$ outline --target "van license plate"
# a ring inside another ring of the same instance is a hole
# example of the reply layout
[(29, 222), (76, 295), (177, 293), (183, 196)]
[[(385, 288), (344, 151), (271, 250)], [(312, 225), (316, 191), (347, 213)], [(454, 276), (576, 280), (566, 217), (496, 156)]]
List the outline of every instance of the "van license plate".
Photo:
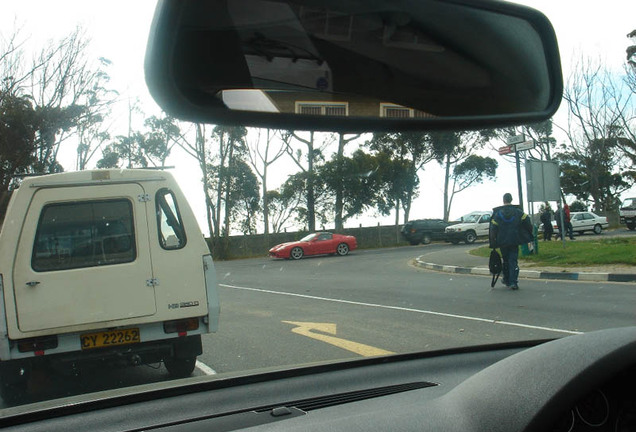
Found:
[(88, 349), (107, 347), (114, 346), (137, 343), (141, 342), (139, 328), (129, 328), (127, 329), (122, 329), (110, 331), (91, 333), (80, 335), (81, 346), (83, 350)]

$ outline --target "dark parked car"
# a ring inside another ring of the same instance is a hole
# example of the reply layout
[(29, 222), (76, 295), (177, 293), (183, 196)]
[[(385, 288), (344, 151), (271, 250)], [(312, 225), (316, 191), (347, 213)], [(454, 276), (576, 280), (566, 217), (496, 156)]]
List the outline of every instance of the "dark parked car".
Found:
[(445, 239), (445, 228), (452, 224), (439, 219), (421, 219), (409, 221), (402, 227), (401, 234), (411, 245), (416, 245), (420, 243), (427, 244), (434, 240), (441, 240)]

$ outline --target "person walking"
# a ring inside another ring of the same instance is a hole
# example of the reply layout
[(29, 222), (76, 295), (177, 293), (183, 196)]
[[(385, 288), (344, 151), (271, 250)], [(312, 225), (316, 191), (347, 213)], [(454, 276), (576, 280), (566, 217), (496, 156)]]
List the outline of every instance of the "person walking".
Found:
[(557, 228), (559, 232), (557, 235), (560, 240), (563, 240), (562, 213), (564, 211), (562, 210), (560, 202), (558, 203), (557, 204), (557, 209), (554, 215), (557, 226)]
[(494, 208), (489, 229), (489, 242), (491, 248), (499, 248), (501, 252), (503, 264), (502, 272), (503, 276), (502, 281), (506, 286), (514, 290), (519, 289), (518, 284), (518, 277), (519, 273), (518, 260), (519, 245), (533, 241), (533, 231), (532, 224), (529, 217), (518, 207), (512, 204), (512, 195), (506, 192), (503, 197), (503, 206)]
[(570, 209), (567, 203), (564, 203), (563, 211), (564, 213), (564, 220), (566, 236), (567, 234), (571, 240), (575, 240), (573, 232), (573, 226), (571, 222), (570, 213)]
[(552, 237), (554, 231), (552, 225), (552, 212), (550, 207), (548, 203), (546, 202), (543, 213), (541, 215), (540, 219), (543, 225), (544, 238), (542, 239), (545, 241), (551, 241)]

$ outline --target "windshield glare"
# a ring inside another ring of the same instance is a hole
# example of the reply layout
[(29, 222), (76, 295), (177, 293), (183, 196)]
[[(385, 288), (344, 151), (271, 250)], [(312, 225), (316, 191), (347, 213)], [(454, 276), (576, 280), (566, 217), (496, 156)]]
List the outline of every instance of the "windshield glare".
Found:
[[(1, 319), (7, 334), (0, 334), (0, 409), (81, 395), (87, 400), (108, 389), (135, 394), (143, 384), (184, 383), (316, 363), (562, 337), (600, 329), (634, 325), (636, 256), (636, 218), (623, 210), (636, 207), (633, 145), (636, 129), (636, 62), (634, 41), (625, 35), (636, 28), (634, 0), (614, 2), (524, 2), (541, 10), (553, 22), (560, 44), (567, 95), (553, 119), (538, 123), (479, 130), (342, 133), (264, 129), (185, 122), (164, 113), (149, 95), (144, 79), (144, 56), (155, 6), (152, 1), (111, 2), (12, 0), (4, 2), (0, 19), (0, 217), (5, 223), (0, 235)], [(289, 106), (311, 115), (346, 116), (353, 101), (324, 99), (325, 73), (333, 66), (312, 66), (312, 100), (290, 100)], [(350, 19), (305, 6), (288, 12), (308, 14), (322, 44), (348, 45)], [(493, 287), (487, 270), (492, 246), (503, 249), (517, 265)], [(436, 56), (423, 34), (397, 30), (392, 44), (419, 55)], [(510, 220), (476, 224), (482, 215), (503, 204), (507, 193), (519, 211)], [(423, 114), (388, 100), (373, 106), (372, 116), (412, 117)], [(491, 226), (511, 225), (513, 247), (491, 242)], [(531, 177), (536, 162), (544, 173), (558, 163), (560, 177)], [(591, 276), (608, 273), (628, 282), (611, 282)], [(562, 279), (535, 279), (535, 274), (568, 275)], [(600, 218), (569, 217), (576, 212), (593, 212)], [(351, 70), (351, 80), (358, 79), (365, 69)], [(255, 65), (273, 60), (256, 56)], [(460, 221), (473, 226), (452, 227)]]

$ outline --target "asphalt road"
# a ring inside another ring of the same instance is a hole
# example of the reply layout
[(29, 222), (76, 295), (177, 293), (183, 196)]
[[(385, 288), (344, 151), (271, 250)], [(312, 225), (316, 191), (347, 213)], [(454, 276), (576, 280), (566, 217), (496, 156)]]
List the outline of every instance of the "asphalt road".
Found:
[[(636, 300), (634, 284), (567, 282), (521, 280), (519, 291), (512, 291), (500, 285), (490, 290), (490, 277), (441, 273), (419, 269), (410, 265), (411, 258), (428, 250), (454, 247), (445, 243), (424, 246), (354, 252), (346, 257), (317, 257), (294, 261), (259, 259), (221, 262), (216, 265), (221, 290), (222, 314), (219, 334), (206, 339), (206, 351), (200, 359), (219, 373), (263, 367), (354, 357), (361, 355), (341, 347), (334, 341), (326, 342), (292, 331), (297, 326), (288, 322), (336, 324), (335, 337), (396, 353), (517, 340), (550, 338), (611, 327), (634, 325)], [(314, 330), (309, 333), (326, 334), (324, 330)]]
[[(203, 337), (204, 351), (194, 375), (223, 374), (246, 370), (395, 353), (399, 353), (519, 340), (553, 338), (605, 328), (635, 325), (636, 284), (521, 280), (519, 291), (512, 291), (500, 285), (491, 290), (489, 277), (440, 273), (416, 268), (410, 264), (413, 258), (428, 251), (454, 247), (446, 243), (422, 246), (362, 251), (356, 251), (345, 257), (306, 257), (299, 261), (275, 260), (264, 258), (215, 263), (220, 286), (221, 319), (218, 333)], [(74, 377), (35, 376), (25, 403), (119, 387), (169, 380), (165, 367), (157, 365), (101, 372), (97, 375)]]

